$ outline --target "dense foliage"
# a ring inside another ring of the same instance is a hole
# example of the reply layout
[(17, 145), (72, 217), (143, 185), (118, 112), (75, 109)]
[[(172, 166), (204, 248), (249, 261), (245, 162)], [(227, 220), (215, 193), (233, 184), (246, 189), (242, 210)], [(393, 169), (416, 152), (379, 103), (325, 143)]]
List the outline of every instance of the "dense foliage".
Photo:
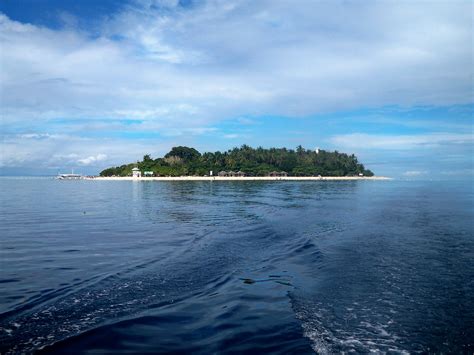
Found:
[(275, 148), (265, 149), (260, 147), (256, 149), (245, 145), (225, 152), (208, 152), (201, 154), (195, 149), (181, 146), (175, 147), (162, 158), (152, 159), (149, 155), (145, 155), (142, 161), (103, 170), (99, 175), (104, 176), (129, 176), (132, 172), (132, 168), (136, 166), (142, 171), (152, 171), (155, 176), (176, 176), (197, 175), (201, 176), (208, 175), (212, 170), (215, 176), (221, 171), (242, 171), (248, 176), (264, 176), (274, 171), (281, 172), (287, 172), (289, 176), (350, 176), (362, 174), (366, 176), (374, 176), (371, 171), (365, 169), (355, 156), (337, 152), (307, 150), (300, 146), (295, 150), (283, 148)]

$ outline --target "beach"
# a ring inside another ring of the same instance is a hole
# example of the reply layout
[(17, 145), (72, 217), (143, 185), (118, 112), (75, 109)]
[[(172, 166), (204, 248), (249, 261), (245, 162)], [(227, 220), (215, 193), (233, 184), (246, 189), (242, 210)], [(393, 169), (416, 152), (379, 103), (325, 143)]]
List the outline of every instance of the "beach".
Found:
[(272, 177), (268, 176), (260, 177), (231, 177), (209, 176), (190, 176), (168, 177), (142, 177), (138, 178), (129, 176), (130, 177), (88, 177), (84, 179), (107, 181), (125, 181), (129, 180), (136, 181), (318, 181), (351, 180), (391, 180), (390, 177), (377, 176), (369, 177), (346, 176), (342, 177), (332, 176), (319, 177), (311, 176), (304, 176), (298, 177), (294, 176), (280, 177)]

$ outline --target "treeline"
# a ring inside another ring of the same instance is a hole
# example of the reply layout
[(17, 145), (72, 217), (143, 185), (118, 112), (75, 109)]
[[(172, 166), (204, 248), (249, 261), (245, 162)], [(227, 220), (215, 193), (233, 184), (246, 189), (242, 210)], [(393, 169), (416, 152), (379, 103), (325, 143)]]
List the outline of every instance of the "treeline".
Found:
[(240, 171), (249, 176), (265, 176), (273, 172), (286, 172), (290, 176), (352, 176), (362, 174), (366, 176), (373, 176), (372, 172), (364, 168), (363, 164), (359, 163), (355, 156), (337, 152), (308, 150), (300, 146), (295, 150), (283, 148), (275, 148), (265, 149), (261, 147), (255, 149), (246, 145), (223, 152), (208, 152), (201, 154), (196, 149), (182, 146), (175, 147), (162, 158), (152, 159), (149, 155), (145, 155), (142, 161), (106, 169), (101, 172), (100, 176), (131, 176), (133, 167), (138, 167), (142, 172), (147, 171), (153, 172), (155, 176), (179, 176), (196, 175), (200, 176), (209, 175), (211, 170), (215, 176), (221, 171)]

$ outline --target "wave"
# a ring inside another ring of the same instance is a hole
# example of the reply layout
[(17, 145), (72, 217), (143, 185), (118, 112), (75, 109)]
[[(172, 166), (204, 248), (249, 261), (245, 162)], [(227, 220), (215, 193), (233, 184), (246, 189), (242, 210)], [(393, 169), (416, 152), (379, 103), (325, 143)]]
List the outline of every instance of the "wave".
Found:
[[(220, 229), (211, 232), (198, 234), (192, 241), (168, 257), (157, 259), (151, 259), (137, 263), (111, 274), (98, 276), (49, 292), (12, 311), (3, 314), (0, 320), (0, 331), (4, 334), (0, 338), (2, 352), (8, 353), (33, 351), (93, 329), (128, 318), (134, 319), (143, 312), (153, 312), (182, 302), (187, 303), (193, 300), (219, 293), (222, 288), (231, 288), (222, 294), (233, 295), (232, 289), (236, 284), (243, 285), (241, 278), (260, 274), (262, 270), (245, 270), (249, 258), (268, 260), (267, 264), (273, 266), (278, 258), (271, 257), (286, 238), (264, 223), (255, 223), (248, 225), (240, 225), (231, 231)], [(275, 278), (274, 284), (283, 289), (283, 299), (287, 298), (285, 288), (292, 285), (286, 280)]]

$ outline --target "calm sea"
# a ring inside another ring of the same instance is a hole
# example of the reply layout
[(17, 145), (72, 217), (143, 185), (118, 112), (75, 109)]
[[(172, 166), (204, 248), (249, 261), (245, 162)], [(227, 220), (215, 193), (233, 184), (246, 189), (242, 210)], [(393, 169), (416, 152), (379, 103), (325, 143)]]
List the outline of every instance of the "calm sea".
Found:
[(93, 352), (220, 353), (263, 352), (288, 353), (389, 352), (474, 353), (474, 196), (472, 183), (412, 181), (220, 182), (61, 181), (48, 178), (0, 178), (0, 226), (1, 244), (0, 267), (0, 352), (89, 353)]

